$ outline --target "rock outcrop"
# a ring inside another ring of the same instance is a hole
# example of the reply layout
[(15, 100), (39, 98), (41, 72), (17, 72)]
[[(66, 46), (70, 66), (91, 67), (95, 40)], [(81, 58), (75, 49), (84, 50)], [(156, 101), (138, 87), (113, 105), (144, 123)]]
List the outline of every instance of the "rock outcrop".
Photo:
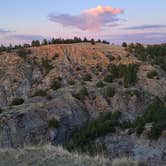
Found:
[[(27, 144), (28, 145), (37, 145), (51, 143), (56, 144), (60, 144), (66, 142), (69, 138), (72, 133), (84, 123), (85, 123), (88, 118), (88, 114), (84, 106), (69, 94), (66, 92), (61, 92), (61, 91), (56, 94), (52, 94), (52, 100), (45, 99), (35, 98), (21, 106), (6, 107), (3, 114), (0, 114), (0, 148), (7, 148), (14, 147), (12, 148), (22, 147)], [(59, 124), (57, 128), (54, 128), (54, 126), (49, 126), (49, 121), (52, 119), (56, 119)]]
[[(114, 112), (119, 111), (122, 115), (121, 121), (125, 121), (129, 120), (134, 121), (138, 115), (142, 115), (148, 106), (155, 97), (164, 97), (166, 93), (166, 73), (157, 66), (153, 66), (145, 62), (139, 61), (135, 56), (131, 55), (123, 48), (118, 46), (99, 44), (93, 45), (86, 43), (80, 44), (56, 45), (49, 45), (45, 46), (28, 48), (31, 52), (24, 58), (19, 56), (16, 49), (10, 53), (3, 52), (0, 56), (0, 148), (17, 148), (26, 145), (36, 145), (52, 143), (54, 145), (66, 143), (69, 139), (71, 135), (90, 119), (96, 118), (102, 112), (106, 112), (110, 111)], [(110, 134), (103, 138), (102, 142), (106, 145), (108, 151), (112, 157), (121, 157), (127, 154), (137, 160), (141, 160), (145, 161), (149, 160), (151, 165), (164, 165), (166, 161), (165, 155), (166, 151), (165, 137), (160, 138), (158, 141), (151, 142), (143, 137), (138, 138), (135, 134), (129, 135), (123, 132), (119, 134)], [(105, 82), (103, 87), (97, 87), (96, 83), (104, 78), (109, 72), (107, 68), (112, 64), (136, 64), (139, 66), (137, 75), (138, 79), (136, 84), (130, 87), (124, 87), (122, 78), (118, 78), (111, 82)], [(86, 87), (88, 93), (83, 100), (78, 98), (78, 94), (82, 87)], [(147, 78), (147, 72), (154, 70), (158, 71), (158, 77), (153, 79)], [(115, 94), (112, 96), (107, 96), (107, 87), (113, 88)], [(16, 106), (12, 103), (14, 99), (22, 99), (24, 102)], [(56, 122), (56, 126), (49, 124), (52, 119)], [(88, 75), (91, 75), (88, 82), (84, 78)], [(52, 85), (57, 80), (59, 84)]]
[(129, 135), (124, 132), (117, 134), (108, 135), (102, 140), (104, 143), (109, 153), (112, 158), (120, 158), (126, 156), (130, 157), (138, 161), (146, 163), (151, 166), (162, 166), (166, 165), (166, 137), (162, 136), (161, 138), (156, 141), (153, 141), (146, 138), (146, 136), (141, 136), (139, 139), (135, 134)]

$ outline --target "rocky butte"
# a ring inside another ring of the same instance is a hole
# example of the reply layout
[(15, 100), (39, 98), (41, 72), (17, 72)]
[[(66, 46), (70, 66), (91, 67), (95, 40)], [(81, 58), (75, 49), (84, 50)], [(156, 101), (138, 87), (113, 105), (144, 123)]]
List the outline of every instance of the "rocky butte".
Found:
[[(77, 43), (73, 44), (55, 44), (9, 50), (0, 52), (0, 149), (14, 148), (10, 155), (14, 154), (17, 149), (24, 148), (28, 146), (41, 147), (51, 144), (53, 146), (62, 145), (71, 152), (76, 151), (94, 153), (104, 153), (111, 161), (116, 158), (129, 157), (142, 165), (157, 166), (162, 166), (166, 165), (166, 71), (163, 64), (166, 59), (166, 45), (143, 46), (139, 44), (135, 45), (119, 46), (100, 43)], [(154, 53), (148, 51), (156, 48), (161, 49), (162, 55), (150, 56)], [(41, 149), (33, 149), (31, 154), (44, 153)], [(25, 150), (23, 155), (28, 156), (30, 151)], [(5, 161), (0, 160), (0, 165), (5, 165)], [(157, 57), (162, 57), (161, 61), (156, 61)], [(57, 151), (53, 149), (52, 155)], [(3, 151), (0, 156), (2, 157), (5, 152)], [(69, 156), (68, 152), (63, 152)], [(95, 165), (96, 160), (91, 165)], [(50, 149), (48, 154), (51, 155)], [(92, 163), (94, 159), (90, 159)]]

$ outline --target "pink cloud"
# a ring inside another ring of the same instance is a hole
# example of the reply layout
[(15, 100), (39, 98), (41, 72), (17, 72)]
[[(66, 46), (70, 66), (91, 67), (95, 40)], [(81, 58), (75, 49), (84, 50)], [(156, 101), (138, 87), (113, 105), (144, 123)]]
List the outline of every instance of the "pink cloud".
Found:
[(95, 8), (89, 9), (85, 11), (85, 13), (96, 16), (106, 13), (110, 13), (114, 15), (120, 14), (124, 12), (123, 9), (118, 8), (114, 8), (110, 6), (104, 6), (106, 7), (98, 6)]
[(98, 6), (95, 8), (89, 9), (84, 11), (80, 14), (76, 15), (64, 14), (51, 14), (49, 15), (49, 19), (50, 21), (62, 24), (64, 26), (71, 26), (79, 29), (84, 31), (97, 32), (101, 31), (102, 29), (102, 28), (106, 27), (117, 26), (117, 23), (120, 19), (116, 16), (123, 13), (124, 12), (122, 9), (118, 8), (114, 8), (110, 6), (104, 6), (106, 7)]

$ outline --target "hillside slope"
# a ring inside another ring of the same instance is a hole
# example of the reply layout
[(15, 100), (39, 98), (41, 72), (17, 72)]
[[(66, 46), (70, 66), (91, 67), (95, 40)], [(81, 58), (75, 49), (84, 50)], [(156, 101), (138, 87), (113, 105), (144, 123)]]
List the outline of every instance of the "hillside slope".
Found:
[[(144, 161), (151, 165), (164, 165), (166, 162), (166, 151), (165, 118), (166, 72), (157, 65), (152, 63), (139, 60), (136, 56), (120, 46), (100, 44), (91, 45), (90, 43), (80, 43), (76, 44), (71, 44), (49, 45), (24, 49), (13, 50), (10, 52), (1, 52), (0, 59), (0, 148), (21, 148), (27, 145), (44, 145), (50, 143), (54, 145), (61, 144), (67, 144), (73, 141), (75, 137), (78, 138), (74, 144), (80, 144), (81, 141), (85, 147), (98, 143), (103, 144), (110, 158), (129, 156), (139, 161)], [(154, 132), (150, 129), (160, 129), (159, 132)], [(156, 138), (153, 140), (149, 139), (150, 136)], [(137, 117), (142, 115), (142, 120)], [(95, 120), (101, 117), (101, 119)], [(155, 122), (155, 128), (153, 122)]]

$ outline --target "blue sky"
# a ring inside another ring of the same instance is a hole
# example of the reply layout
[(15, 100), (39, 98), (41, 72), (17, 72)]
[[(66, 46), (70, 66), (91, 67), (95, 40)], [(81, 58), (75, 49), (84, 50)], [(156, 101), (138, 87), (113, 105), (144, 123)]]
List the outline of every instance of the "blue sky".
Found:
[(0, 44), (10, 44), (27, 43), (34, 39), (38, 39), (56, 37), (62, 37), (67, 38), (75, 36), (85, 37), (83, 36), (106, 39), (114, 43), (120, 43), (124, 41), (131, 42), (158, 43), (166, 42), (166, 1), (162, 0), (92, 0), (90, 1), (82, 0), (21, 0), (3, 0), (0, 5)]

